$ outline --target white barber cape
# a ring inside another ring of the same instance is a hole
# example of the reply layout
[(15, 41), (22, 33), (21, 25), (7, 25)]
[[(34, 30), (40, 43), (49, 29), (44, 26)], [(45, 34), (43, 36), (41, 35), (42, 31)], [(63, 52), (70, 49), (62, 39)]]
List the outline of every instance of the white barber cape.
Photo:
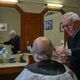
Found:
[(66, 72), (62, 74), (51, 76), (53, 75), (49, 76), (51, 75), (45, 75), (34, 73), (30, 71), (26, 68), (21, 72), (15, 80), (77, 80), (77, 79), (75, 75), (69, 68), (65, 66), (66, 70)]

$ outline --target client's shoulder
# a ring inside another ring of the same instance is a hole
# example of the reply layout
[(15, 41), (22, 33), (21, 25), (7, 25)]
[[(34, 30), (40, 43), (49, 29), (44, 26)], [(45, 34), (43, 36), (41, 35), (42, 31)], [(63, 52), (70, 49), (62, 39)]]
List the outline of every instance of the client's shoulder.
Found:
[(55, 75), (59, 74), (57, 75), (62, 74), (66, 71), (64, 65), (56, 61), (50, 60), (46, 60), (48, 61), (42, 61), (37, 63), (31, 64), (25, 67), (32, 72), (45, 75)]

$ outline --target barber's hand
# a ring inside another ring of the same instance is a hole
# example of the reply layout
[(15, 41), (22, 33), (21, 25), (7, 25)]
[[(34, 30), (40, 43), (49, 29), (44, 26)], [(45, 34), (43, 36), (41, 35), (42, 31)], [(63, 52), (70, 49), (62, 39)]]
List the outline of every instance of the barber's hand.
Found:
[(56, 52), (58, 55), (62, 54), (62, 53), (64, 49), (63, 45), (61, 46), (57, 46), (55, 47), (56, 51)]
[(69, 53), (69, 49), (67, 49), (62, 46), (58, 46), (54, 49), (56, 49), (56, 53), (59, 55), (65, 54), (63, 55), (68, 56), (70, 52)]
[(0, 44), (3, 44), (3, 42), (0, 42)]
[(59, 61), (62, 63), (66, 63), (68, 59), (68, 56), (64, 55), (66, 54), (62, 54), (58, 56)]
[(69, 53), (69, 50), (65, 48), (62, 46), (57, 46), (56, 48), (56, 52), (58, 56), (59, 60), (61, 63), (65, 63), (67, 61)]
[(8, 47), (13, 48), (15, 47), (10, 45), (10, 46)]

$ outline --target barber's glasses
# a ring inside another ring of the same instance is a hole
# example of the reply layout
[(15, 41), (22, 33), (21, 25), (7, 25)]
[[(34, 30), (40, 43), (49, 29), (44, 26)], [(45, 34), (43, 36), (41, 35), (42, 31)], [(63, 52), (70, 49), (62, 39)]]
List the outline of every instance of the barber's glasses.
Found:
[(72, 30), (72, 25), (64, 25), (66, 26), (62, 26), (62, 28), (69, 31), (71, 28)]

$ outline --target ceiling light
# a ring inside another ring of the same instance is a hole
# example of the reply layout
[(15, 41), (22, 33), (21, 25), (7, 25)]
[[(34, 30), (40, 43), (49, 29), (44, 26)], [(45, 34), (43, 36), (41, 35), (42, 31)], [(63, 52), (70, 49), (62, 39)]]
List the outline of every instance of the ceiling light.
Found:
[(0, 2), (9, 3), (9, 2), (12, 3), (17, 3), (19, 1), (17, 0), (0, 0)]
[(60, 8), (64, 6), (61, 4), (56, 4), (48, 3), (47, 6), (50, 7), (59, 7)]

